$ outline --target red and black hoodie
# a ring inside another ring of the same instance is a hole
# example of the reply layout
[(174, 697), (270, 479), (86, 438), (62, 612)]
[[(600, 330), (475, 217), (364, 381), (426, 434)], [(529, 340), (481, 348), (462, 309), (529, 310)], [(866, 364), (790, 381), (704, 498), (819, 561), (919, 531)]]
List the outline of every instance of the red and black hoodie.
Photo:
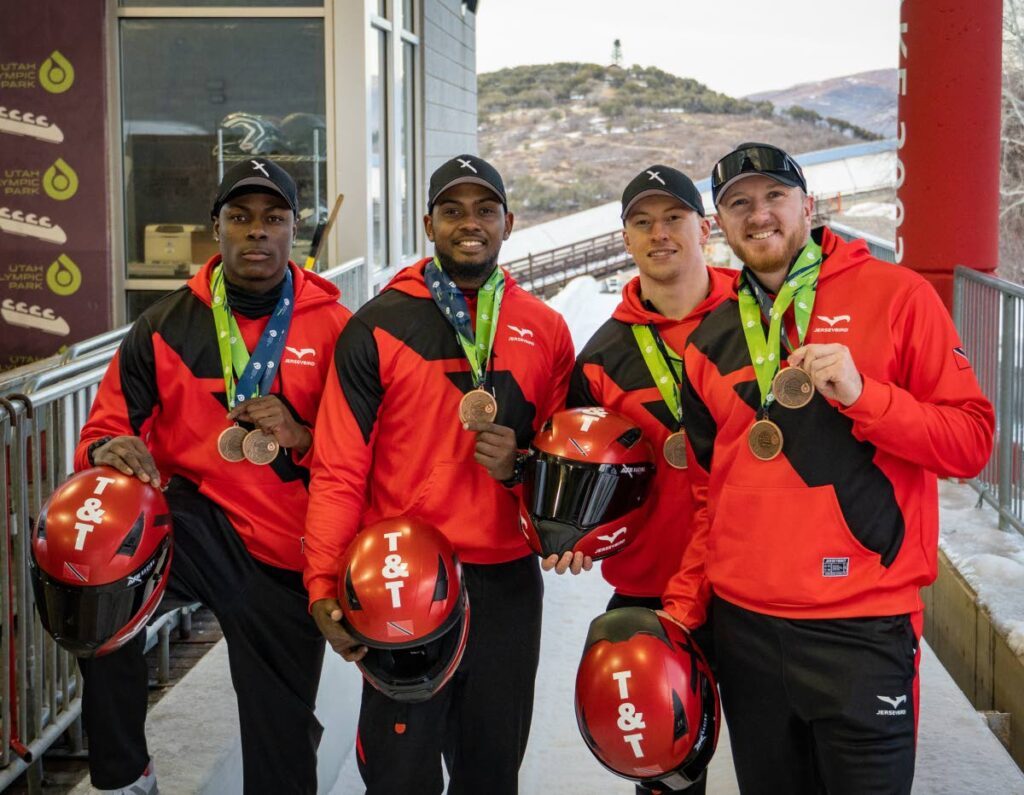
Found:
[[(223, 461), (217, 450), (218, 435), (229, 426), (227, 401), (211, 305), (210, 273), (221, 260), (218, 254), (181, 288), (158, 300), (132, 326), (104, 376), (76, 451), (75, 470), (88, 468), (88, 445), (105, 436), (133, 435), (141, 437), (151, 452), (164, 482), (176, 474), (196, 483), (200, 492), (221, 507), (253, 557), (271, 565), (296, 571), (303, 568), (302, 538), (307, 500), (309, 452), (302, 459), (282, 454), (267, 466)], [(341, 293), (330, 282), (291, 263), (295, 300), (293, 317), (272, 393), (278, 395), (300, 423), (313, 427), (336, 339), (351, 313), (338, 302)], [(250, 318), (234, 313), (248, 350), (253, 351), (269, 317)]]
[(633, 324), (653, 325), (668, 347), (681, 356), (689, 336), (704, 317), (730, 295), (736, 271), (709, 268), (709, 292), (705, 299), (681, 320), (666, 318), (642, 299), (639, 276), (624, 285), (621, 302), (610, 319), (598, 329), (579, 355), (572, 376), (567, 403), (569, 407), (601, 406), (624, 415), (637, 424), (658, 454), (656, 478), (648, 500), (652, 503), (647, 520), (636, 539), (621, 552), (601, 562), (603, 577), (622, 595), (659, 598), (671, 576), (678, 570), (682, 554), (690, 539), (691, 492), (687, 471), (670, 467), (661, 456), (662, 445), (675, 428), (674, 419), (643, 358), (632, 330)]
[[(317, 421), (306, 535), (306, 582), (311, 602), (337, 595), (338, 561), (359, 528), (387, 517), (409, 515), (432, 524), (447, 535), (463, 563), (500, 564), (531, 553), (518, 526), (518, 494), (500, 485), (474, 458), (476, 434), (463, 429), (457, 415), (459, 401), (473, 386), (470, 368), (455, 333), (436, 306), (422, 278), (427, 259), (401, 271), (380, 294), (358, 310), (339, 339)], [(573, 361), (572, 342), (563, 317), (523, 290), (505, 273), (505, 290), (493, 348), (491, 382), (498, 405), (497, 423), (515, 430), (518, 448), (526, 448), (542, 422), (563, 406)], [(475, 298), (468, 297), (469, 308), (475, 312)]]
[[(812, 232), (825, 254), (806, 343), (840, 343), (848, 347), (863, 379), (863, 393), (847, 408), (816, 394), (806, 407), (793, 411), (774, 405), (769, 416), (783, 431), (783, 452), (769, 463), (756, 459), (748, 449), (747, 436), (761, 399), (734, 297), (713, 310), (691, 336), (685, 354), (683, 402), (696, 476), (705, 473), (707, 484), (694, 483), (697, 536), (663, 596), (668, 610), (690, 628), (703, 622), (710, 588), (722, 598), (748, 610), (786, 618), (845, 618), (915, 613), (923, 608), (918, 590), (935, 580), (937, 565), (938, 512), (937, 477), (971, 477), (978, 473), (990, 457), (994, 424), (993, 408), (981, 391), (949, 315), (932, 286), (912, 270), (872, 259), (864, 241), (844, 242), (825, 227)], [(784, 318), (792, 347), (797, 346), (791, 310)]]

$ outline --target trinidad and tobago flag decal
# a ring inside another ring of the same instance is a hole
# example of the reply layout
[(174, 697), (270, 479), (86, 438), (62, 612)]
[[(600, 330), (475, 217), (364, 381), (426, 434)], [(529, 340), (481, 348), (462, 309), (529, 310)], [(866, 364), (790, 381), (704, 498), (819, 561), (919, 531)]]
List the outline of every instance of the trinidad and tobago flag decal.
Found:
[(82, 582), (88, 582), (89, 572), (89, 567), (82, 564), (72, 564), (66, 561), (64, 563), (64, 568), (65, 574)]
[(971, 365), (966, 350), (961, 346), (953, 347), (954, 360), (959, 370), (969, 369)]

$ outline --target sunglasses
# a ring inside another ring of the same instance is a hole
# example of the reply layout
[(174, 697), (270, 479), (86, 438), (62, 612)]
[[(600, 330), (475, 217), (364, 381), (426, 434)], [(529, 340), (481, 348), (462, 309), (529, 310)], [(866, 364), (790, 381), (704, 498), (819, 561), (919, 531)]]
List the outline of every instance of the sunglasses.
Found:
[(806, 184), (802, 171), (796, 161), (782, 150), (766, 145), (757, 145), (742, 148), (730, 153), (718, 161), (712, 169), (711, 181), (712, 191), (715, 198), (722, 187), (741, 174), (763, 172), (788, 173), (806, 191)]

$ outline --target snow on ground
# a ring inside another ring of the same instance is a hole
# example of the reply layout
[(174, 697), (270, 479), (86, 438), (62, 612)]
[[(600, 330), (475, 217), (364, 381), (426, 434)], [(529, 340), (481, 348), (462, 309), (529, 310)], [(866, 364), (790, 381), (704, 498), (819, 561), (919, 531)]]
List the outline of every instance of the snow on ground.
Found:
[(979, 603), (987, 609), (995, 625), (1007, 634), (1008, 646), (1019, 656), (1024, 656), (1024, 537), (1014, 529), (999, 530), (996, 511), (988, 506), (977, 507), (978, 495), (973, 488), (965, 484), (940, 482), (941, 526), (940, 546), (978, 595)]
[(895, 203), (883, 202), (862, 202), (843, 209), (843, 215), (855, 217), (880, 217), (895, 220), (897, 216), (897, 209)]
[(563, 315), (570, 330), (575, 350), (578, 354), (596, 330), (609, 318), (621, 299), (621, 285), (628, 281), (628, 277), (619, 278), (612, 282), (620, 287), (612, 292), (604, 292), (601, 285), (606, 284), (611, 280), (599, 282), (590, 276), (581, 276), (569, 282), (565, 288), (547, 302), (550, 306)]

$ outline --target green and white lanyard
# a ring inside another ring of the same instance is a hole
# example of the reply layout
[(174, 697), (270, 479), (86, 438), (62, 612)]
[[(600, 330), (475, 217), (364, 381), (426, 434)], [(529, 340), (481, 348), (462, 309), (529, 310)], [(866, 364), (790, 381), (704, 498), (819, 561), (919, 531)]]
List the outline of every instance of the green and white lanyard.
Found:
[(665, 344), (653, 323), (648, 324), (632, 324), (632, 330), (644, 361), (665, 403), (669, 409), (675, 421), (672, 431), (677, 432), (682, 426), (681, 388), (683, 363), (681, 358)]
[(217, 265), (211, 275), (211, 305), (222, 367), (228, 406), (232, 408), (248, 399), (270, 393), (287, 336), (293, 312), (294, 293), (290, 268), (286, 270), (285, 281), (280, 298), (251, 356), (246, 347), (235, 317), (229, 310), (222, 266)]
[[(738, 300), (741, 322), (759, 386), (762, 408), (769, 406), (774, 399), (771, 389), (772, 380), (779, 369), (783, 338), (783, 315), (793, 303), (799, 343), (803, 343), (812, 314), (822, 257), (821, 247), (811, 238), (797, 258), (773, 302), (756, 281), (748, 276), (746, 269), (741, 278)], [(768, 334), (765, 338), (762, 322), (763, 314), (769, 322)], [(788, 339), (785, 343), (788, 350)]]
[(487, 280), (479, 289), (475, 330), (471, 323), (471, 316), (466, 299), (459, 287), (443, 270), (436, 256), (424, 269), (425, 281), (435, 302), (453, 328), (470, 365), (474, 388), (483, 386), (487, 378), (487, 370), (498, 326), (498, 320), (505, 287), (504, 273), (497, 265)]

